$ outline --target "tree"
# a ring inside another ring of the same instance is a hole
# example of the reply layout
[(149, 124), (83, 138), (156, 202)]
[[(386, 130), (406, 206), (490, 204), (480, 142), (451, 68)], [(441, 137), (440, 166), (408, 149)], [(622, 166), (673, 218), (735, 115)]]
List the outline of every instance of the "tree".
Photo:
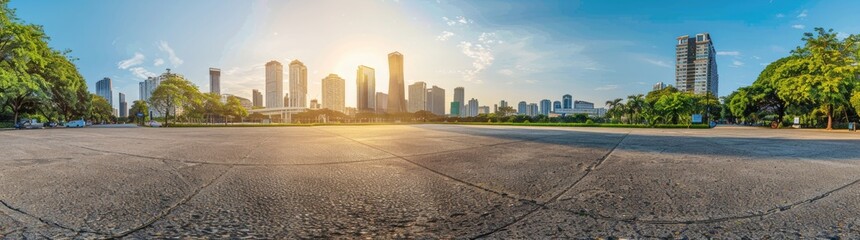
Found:
[(606, 114), (612, 118), (616, 118), (620, 122), (622, 115), (626, 112), (624, 103), (622, 103), (623, 99), (621, 98), (617, 98), (613, 100), (606, 101), (606, 105), (609, 109)]
[(644, 95), (640, 94), (635, 95), (629, 95), (627, 98), (626, 108), (628, 116), (628, 123), (641, 123), (641, 115), (647, 103), (645, 101)]
[(94, 122), (109, 122), (112, 120), (113, 114), (112, 115), (113, 110), (109, 102), (104, 98), (95, 94), (90, 94), (91, 99), (87, 118)]
[(859, 116), (860, 116), (860, 90), (856, 90), (852, 93), (852, 97), (850, 98), (850, 102), (854, 109), (856, 114)]
[[(129, 118), (136, 122), (143, 123), (143, 122), (149, 114), (149, 106), (146, 102), (146, 101), (141, 100), (137, 100), (135, 101), (134, 101), (130, 109), (130, 111)], [(143, 115), (140, 117), (136, 116), (139, 112)]]
[[(224, 110), (225, 115), (228, 116), (236, 118), (240, 118), (248, 116), (248, 112), (247, 111), (241, 104), (241, 102), (239, 98), (234, 96), (229, 96), (226, 103), (223, 108)], [(226, 126), (226, 122), (225, 120), (225, 124)]]
[(689, 93), (676, 92), (668, 95), (664, 95), (656, 102), (655, 106), (656, 110), (662, 112), (673, 124), (677, 124), (683, 120), (686, 120), (688, 116), (692, 113), (693, 107), (693, 100)]
[(501, 117), (509, 116), (516, 113), (516, 111), (513, 107), (509, 106), (505, 106), (503, 107), (499, 107), (496, 113), (496, 115), (500, 116)]
[(45, 100), (46, 96), (42, 90), (46, 88), (46, 84), (43, 78), (37, 72), (46, 66), (45, 56), (48, 52), (47, 37), (40, 26), (20, 23), (13, 10), (8, 8), (8, 1), (0, 1), (0, 106), (8, 107), (13, 113), (15, 123), (22, 113), (31, 113), (36, 111), (39, 104)]
[(781, 84), (780, 97), (790, 103), (800, 104), (811, 103), (817, 106), (827, 116), (827, 125), (826, 129), (831, 130), (833, 120), (834, 110), (840, 106), (848, 103), (848, 96), (856, 83), (858, 42), (858, 35), (852, 35), (840, 41), (836, 33), (831, 29), (826, 31), (822, 28), (815, 28), (817, 35), (810, 33), (805, 33), (803, 39), (805, 45), (793, 51), (793, 59), (787, 61), (776, 70), (784, 80)]
[(177, 114), (176, 113), (178, 109), (187, 109), (190, 111), (196, 108), (201, 108), (202, 102), (202, 98), (200, 93), (196, 86), (180, 75), (176, 74), (168, 74), (166, 79), (154, 90), (150, 100), (152, 107), (164, 115), (164, 125), (168, 126), (171, 113)]

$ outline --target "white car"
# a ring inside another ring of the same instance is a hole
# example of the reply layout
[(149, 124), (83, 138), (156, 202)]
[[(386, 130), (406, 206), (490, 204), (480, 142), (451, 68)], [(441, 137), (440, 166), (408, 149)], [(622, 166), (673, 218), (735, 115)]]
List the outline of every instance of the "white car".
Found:
[(149, 124), (149, 126), (154, 127), (161, 127), (162, 125), (162, 124), (156, 121), (150, 121)]
[(69, 122), (64, 125), (68, 128), (83, 128), (86, 124), (86, 122), (82, 120), (74, 120)]

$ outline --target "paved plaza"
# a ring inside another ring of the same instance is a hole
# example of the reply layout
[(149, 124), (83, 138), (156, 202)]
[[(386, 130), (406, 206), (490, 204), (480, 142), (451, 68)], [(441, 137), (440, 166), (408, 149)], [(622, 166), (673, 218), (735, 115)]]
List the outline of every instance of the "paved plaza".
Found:
[(84, 239), (117, 238), (138, 239), (161, 238), (486, 238), (490, 239), (625, 238), (860, 238), (860, 134), (804, 130), (779, 130), (739, 127), (719, 127), (715, 129), (635, 129), (430, 125), (209, 128), (102, 128), (0, 131), (0, 237), (9, 239), (78, 238)]

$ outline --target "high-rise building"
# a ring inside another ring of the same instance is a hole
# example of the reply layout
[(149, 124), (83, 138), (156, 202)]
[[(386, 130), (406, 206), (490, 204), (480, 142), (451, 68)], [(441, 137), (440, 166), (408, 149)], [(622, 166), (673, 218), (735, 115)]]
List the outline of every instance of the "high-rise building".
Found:
[(261, 92), (256, 89), (252, 89), (252, 97), (253, 107), (263, 107), (263, 97)]
[(221, 94), (220, 87), (220, 80), (221, 70), (218, 68), (209, 68), (210, 84), (210, 93), (215, 93), (220, 95)]
[(406, 101), (404, 93), (405, 89), (404, 82), (404, 64), (403, 55), (397, 51), (392, 53), (388, 54), (389, 68), (389, 78), (388, 105), (387, 112), (393, 113), (406, 112)]
[(303, 63), (298, 60), (295, 60), (290, 63), (289, 68), (289, 85), (290, 107), (300, 107), (304, 108), (307, 107), (307, 67)]
[(536, 116), (540, 113), (539, 111), (538, 104), (534, 103), (530, 103), (529, 105), (528, 103), (527, 111), (526, 115), (531, 116)]
[(309, 108), (312, 109), (321, 109), (321, 105), (320, 105), (318, 100), (316, 99), (311, 99)]
[(440, 116), (445, 115), (445, 90), (434, 85), (432, 88), (427, 89), (426, 94), (426, 105), (425, 109), (431, 112), (436, 115)]
[(271, 61), (266, 64), (265, 68), (266, 78), (265, 77), (266, 84), (265, 93), (266, 91), (265, 99), (266, 99), (265, 103), (266, 108), (276, 108), (283, 107), (283, 68), (282, 64), (276, 61)]
[(456, 101), (454, 101), (450, 103), (450, 117), (460, 117), (462, 116), (460, 111), (462, 108), (461, 103)]
[(527, 106), (528, 106), (527, 102), (523, 101), (522, 101), (518, 103), (517, 114), (522, 115), (528, 114), (527, 113)]
[(458, 103), (459, 109), (457, 109), (457, 115), (454, 115), (454, 109), (451, 109), (452, 116), (465, 116), (465, 107), (464, 88), (462, 87), (456, 87), (454, 90), (454, 97), (453, 101)]
[(289, 101), (289, 93), (286, 93), (283, 99), (284, 102), (283, 106), (287, 107), (290, 106)]
[(326, 78), (322, 79), (322, 108), (326, 108), (343, 113), (345, 110), (345, 80), (341, 78), (335, 74), (329, 74)]
[(581, 101), (577, 100), (576, 102), (575, 100), (574, 107), (576, 109), (592, 109), (594, 108), (594, 104), (590, 102), (585, 101)]
[(372, 68), (366, 66), (360, 65), (357, 70), (357, 76), (356, 81), (357, 85), (357, 109), (360, 111), (370, 112), (374, 111), (376, 106), (375, 85), (375, 70)]
[(161, 77), (148, 77), (147, 79), (139, 83), (139, 96), (140, 100), (141, 100), (149, 102), (149, 99), (157, 86), (159, 85), (162, 79)]
[(375, 108), (377, 113), (383, 113), (387, 112), (388, 104), (388, 94), (380, 92), (376, 92), (376, 104)]
[(490, 112), (489, 113), (490, 109), (489, 106), (482, 106), (478, 107), (478, 114), (489, 114)]
[(111, 106), (113, 107), (112, 94), (112, 82), (110, 78), (106, 77), (101, 80), (99, 80), (96, 84), (96, 94), (101, 97), (106, 99)]
[(426, 83), (419, 81), (409, 85), (408, 89), (409, 95), (408, 102), (408, 106), (407, 110), (412, 113), (424, 110), (426, 110), (427, 92)]
[(494, 104), (493, 110), (494, 114), (496, 112), (498, 112), (498, 107), (499, 109), (498, 104)]
[(562, 108), (565, 109), (571, 109), (572, 107), (572, 97), (570, 94), (566, 94), (562, 96)]
[(118, 93), (119, 103), (119, 117), (128, 117), (128, 108), (124, 93)]
[(711, 39), (708, 33), (700, 33), (693, 37), (686, 35), (677, 38), (676, 53), (676, 83), (675, 87), (682, 92), (691, 92), (697, 94), (702, 94), (709, 93), (718, 96), (718, 87), (719, 79), (715, 57), (716, 53)]
[(468, 117), (472, 117), (477, 116), (478, 112), (479, 104), (477, 99), (472, 98), (472, 99), (469, 100), (468, 105)]
[(656, 91), (661, 90), (665, 88), (666, 88), (666, 84), (665, 84), (662, 82), (657, 82), (657, 83), (653, 85), (652, 90), (652, 91)]
[(539, 113), (543, 115), (549, 115), (551, 107), (551, 101), (547, 99), (544, 99), (540, 101), (540, 109)]
[(558, 112), (558, 110), (562, 109), (562, 105), (560, 101), (554, 101), (553, 104), (553, 110), (551, 111), (556, 112)]
[(501, 100), (499, 104), (500, 109), (501, 108), (506, 107), (508, 107), (508, 102), (504, 100)]

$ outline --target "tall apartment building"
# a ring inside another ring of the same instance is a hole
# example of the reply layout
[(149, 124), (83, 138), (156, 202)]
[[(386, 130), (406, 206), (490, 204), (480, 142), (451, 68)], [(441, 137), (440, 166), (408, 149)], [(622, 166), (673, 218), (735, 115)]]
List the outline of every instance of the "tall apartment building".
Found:
[(551, 101), (547, 99), (544, 99), (540, 101), (540, 106), (539, 104), (540, 110), (540, 114), (545, 115), (549, 115), (549, 114), (551, 111)]
[(553, 107), (552, 112), (558, 112), (561, 108), (562, 110), (562, 105), (560, 101), (554, 101), (553, 103)]
[(467, 105), (468, 107), (468, 111), (467, 109), (468, 114), (465, 116), (469, 117), (473, 117), (478, 115), (478, 111), (479, 105), (478, 100), (474, 98), (473, 98), (471, 99), (470, 99)]
[(406, 105), (404, 79), (404, 62), (403, 55), (397, 51), (392, 53), (388, 54), (389, 68), (389, 80), (388, 103), (387, 112), (394, 113), (406, 112), (407, 110)]
[(303, 63), (298, 60), (295, 60), (290, 63), (289, 68), (289, 85), (290, 107), (300, 107), (304, 108), (307, 107), (307, 67)]
[(123, 93), (118, 93), (119, 103), (119, 117), (128, 117), (128, 106), (125, 98), (125, 94)]
[(526, 115), (531, 116), (536, 116), (540, 113), (539, 111), (538, 104), (534, 103), (529, 103), (526, 110)]
[(265, 93), (265, 108), (276, 108), (283, 107), (283, 68), (282, 64), (276, 61), (269, 61), (265, 66)]
[(565, 109), (570, 109), (573, 107), (572, 104), (573, 100), (571, 95), (570, 94), (566, 94), (562, 96), (562, 108)]
[(431, 112), (436, 115), (440, 116), (445, 115), (445, 90), (434, 85), (430, 88), (426, 90), (426, 105), (425, 109)]
[(662, 82), (658, 82), (652, 86), (652, 91), (656, 91), (661, 90), (665, 88), (666, 88), (666, 84), (665, 84)]
[(221, 70), (218, 68), (209, 68), (210, 84), (210, 93), (215, 93), (219, 95), (221, 94), (220, 87), (220, 80)]
[(384, 113), (387, 111), (388, 105), (388, 94), (380, 92), (376, 92), (376, 106), (375, 108), (377, 113)]
[(518, 103), (517, 112), (518, 115), (526, 115), (527, 113), (528, 102), (522, 101)]
[(345, 80), (341, 78), (335, 74), (329, 74), (326, 78), (322, 79), (322, 108), (327, 108), (331, 110), (337, 111), (342, 113), (345, 112)]
[(408, 112), (414, 113), (419, 111), (426, 110), (427, 92), (426, 83), (418, 81), (408, 86), (408, 106), (407, 108)]
[(101, 80), (99, 80), (96, 84), (96, 94), (104, 98), (110, 103), (111, 107), (113, 107), (112, 94), (112, 82), (110, 78), (106, 77)]
[(356, 87), (357, 85), (357, 109), (360, 111), (373, 112), (376, 106), (376, 102), (375, 75), (375, 70), (372, 68), (366, 66), (360, 65), (357, 70)]
[(697, 94), (704, 94), (708, 93), (718, 96), (718, 87), (719, 79), (715, 57), (716, 53), (711, 39), (708, 33), (700, 33), (691, 38), (688, 34), (677, 38), (676, 53), (676, 83), (675, 87), (680, 91), (685, 92), (691, 92)]

